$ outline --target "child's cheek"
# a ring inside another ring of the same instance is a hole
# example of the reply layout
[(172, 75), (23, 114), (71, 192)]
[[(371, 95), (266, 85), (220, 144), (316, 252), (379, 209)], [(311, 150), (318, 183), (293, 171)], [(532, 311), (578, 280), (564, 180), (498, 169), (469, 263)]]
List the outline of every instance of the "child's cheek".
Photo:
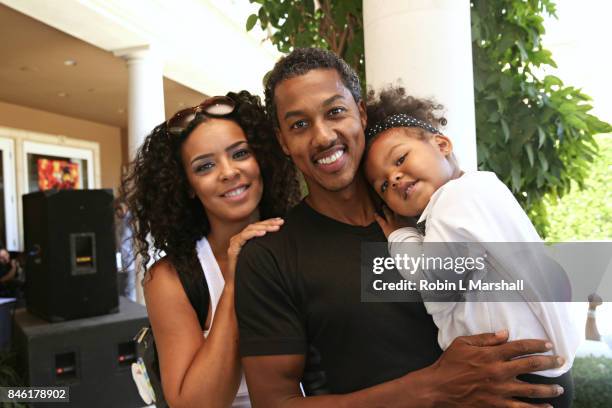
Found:
[(401, 200), (397, 197), (389, 197), (386, 202), (388, 206), (391, 210), (397, 214), (404, 216), (408, 216), (407, 212), (409, 212), (408, 206), (407, 206), (405, 201)]

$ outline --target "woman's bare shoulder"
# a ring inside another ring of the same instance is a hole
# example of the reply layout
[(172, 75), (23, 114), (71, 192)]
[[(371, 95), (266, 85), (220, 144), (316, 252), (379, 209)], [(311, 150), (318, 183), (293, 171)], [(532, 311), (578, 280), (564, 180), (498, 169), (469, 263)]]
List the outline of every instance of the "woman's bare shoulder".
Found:
[(172, 263), (167, 257), (163, 257), (155, 262), (155, 263), (148, 268), (145, 274), (145, 278), (143, 281), (146, 286), (149, 282), (153, 282), (157, 278), (159, 277), (159, 280), (165, 282), (170, 281), (174, 281), (180, 284), (180, 279), (178, 273), (176, 269)]
[(183, 288), (176, 269), (166, 256), (153, 264), (146, 272), (143, 281), (143, 285), (146, 299), (148, 304), (150, 296), (156, 297), (171, 298), (176, 296), (177, 292), (183, 292)]

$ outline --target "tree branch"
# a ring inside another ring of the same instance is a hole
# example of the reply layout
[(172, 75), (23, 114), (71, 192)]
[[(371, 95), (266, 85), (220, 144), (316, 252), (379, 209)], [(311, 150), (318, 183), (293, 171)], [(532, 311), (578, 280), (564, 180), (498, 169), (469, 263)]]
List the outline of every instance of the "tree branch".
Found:
[(338, 47), (337, 54), (342, 57), (344, 56), (344, 53), (346, 45), (347, 38), (349, 34), (350, 30), (350, 24), (348, 21), (348, 17), (347, 19), (347, 25), (345, 26), (340, 39)]
[(321, 25), (321, 29), (325, 30), (321, 34), (323, 38), (325, 38), (329, 45), (331, 50), (338, 53), (338, 46), (336, 33), (335, 28), (335, 22), (332, 18), (331, 13), (331, 9), (330, 0), (321, 0), (321, 9), (323, 12), (323, 21)]

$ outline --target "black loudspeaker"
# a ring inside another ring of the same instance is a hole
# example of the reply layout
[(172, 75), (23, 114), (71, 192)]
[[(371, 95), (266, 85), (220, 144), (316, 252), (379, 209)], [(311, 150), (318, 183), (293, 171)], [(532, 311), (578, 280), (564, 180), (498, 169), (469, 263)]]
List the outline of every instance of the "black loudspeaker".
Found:
[(145, 405), (139, 395), (131, 373), (131, 363), (137, 360), (133, 336), (142, 327), (149, 324), (145, 307), (121, 296), (120, 313), (57, 323), (49, 323), (29, 313), (24, 309), (19, 309), (15, 312), (13, 345), (17, 353), (19, 369), (28, 386), (50, 387), (69, 386), (70, 403), (48, 403), (30, 404), (34, 407), (101, 407), (105, 408), (140, 407)]
[(28, 311), (50, 321), (54, 322), (100, 315), (117, 312), (118, 299), (114, 228), (113, 194), (111, 190), (52, 190), (32, 193), (23, 196), (23, 204), (26, 262), (26, 302)]

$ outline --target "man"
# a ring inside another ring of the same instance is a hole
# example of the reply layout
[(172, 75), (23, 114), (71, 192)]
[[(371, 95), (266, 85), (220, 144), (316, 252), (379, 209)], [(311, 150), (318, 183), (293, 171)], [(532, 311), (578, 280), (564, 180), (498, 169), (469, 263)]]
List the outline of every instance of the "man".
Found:
[(18, 266), (16, 260), (11, 260), (9, 252), (4, 248), (0, 248), (0, 296), (9, 297), (13, 297), (16, 292), (16, 287), (17, 285), (15, 281)]
[[(509, 361), (520, 355), (548, 351), (552, 346), (545, 341), (528, 340), (506, 343), (507, 332), (458, 338), (443, 355), (437, 344), (437, 329), (421, 303), (366, 303), (360, 301), (360, 249), (363, 242), (385, 242), (384, 235), (374, 220), (374, 206), (359, 167), (364, 148), (366, 119), (358, 78), (346, 63), (331, 53), (317, 49), (298, 49), (278, 62), (266, 81), (266, 103), (277, 128), (277, 138), (283, 149), (303, 174), (309, 190), (309, 196), (291, 211), (280, 231), (246, 243), (239, 259), (236, 283), (236, 305), (240, 331), (240, 351), (252, 401), (260, 407), (467, 407), (524, 407), (535, 406), (512, 400), (513, 396), (553, 397), (562, 392), (555, 385), (531, 385), (518, 382), (515, 375), (556, 367), (559, 363), (554, 356), (535, 356)], [(307, 396), (302, 396), (300, 381)]]

